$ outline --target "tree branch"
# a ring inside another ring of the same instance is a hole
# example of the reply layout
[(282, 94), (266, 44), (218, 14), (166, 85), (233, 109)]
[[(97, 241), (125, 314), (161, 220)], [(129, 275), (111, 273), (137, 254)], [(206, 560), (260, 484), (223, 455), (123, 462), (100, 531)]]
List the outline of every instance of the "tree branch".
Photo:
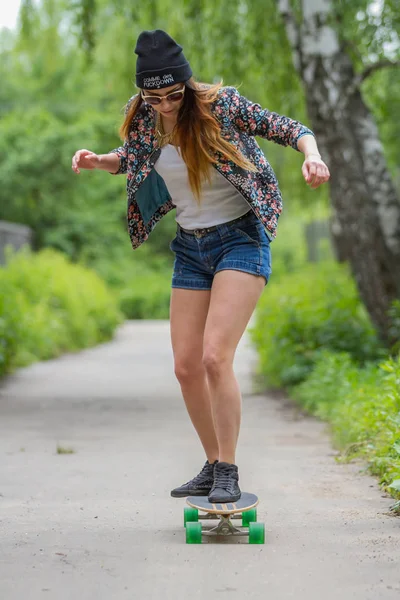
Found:
[[(391, 61), (388, 59), (383, 59), (365, 67), (363, 71), (354, 77), (351, 83), (345, 91), (345, 93), (343, 96), (343, 102), (347, 101), (350, 96), (360, 89), (360, 85), (372, 74), (376, 71), (382, 68), (391, 67), (395, 67), (400, 65), (400, 60), (396, 61)], [(340, 104), (337, 105), (340, 107)]]
[(376, 71), (388, 67), (395, 67), (400, 65), (400, 60), (392, 61), (388, 59), (383, 59), (367, 66), (366, 65), (365, 69), (356, 77), (358, 85), (360, 84), (368, 77)]

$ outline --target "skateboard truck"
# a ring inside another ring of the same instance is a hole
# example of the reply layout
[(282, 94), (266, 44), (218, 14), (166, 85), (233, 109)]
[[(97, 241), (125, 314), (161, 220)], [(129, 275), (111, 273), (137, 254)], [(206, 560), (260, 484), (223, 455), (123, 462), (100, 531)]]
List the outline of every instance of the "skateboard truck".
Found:
[[(186, 543), (191, 544), (201, 544), (203, 536), (227, 536), (240, 537), (248, 536), (250, 544), (264, 544), (265, 540), (265, 530), (264, 523), (257, 523), (257, 512), (256, 507), (259, 503), (258, 498), (254, 494), (242, 493), (241, 499), (234, 503), (209, 503), (207, 497), (190, 497), (186, 499), (189, 506), (184, 509), (184, 523), (186, 530)], [(200, 521), (211, 521), (218, 520), (218, 524), (213, 527), (203, 527)], [(231, 522), (234, 520), (242, 520), (242, 526), (236, 526)], [(206, 514), (199, 514), (199, 511), (200, 511)]]

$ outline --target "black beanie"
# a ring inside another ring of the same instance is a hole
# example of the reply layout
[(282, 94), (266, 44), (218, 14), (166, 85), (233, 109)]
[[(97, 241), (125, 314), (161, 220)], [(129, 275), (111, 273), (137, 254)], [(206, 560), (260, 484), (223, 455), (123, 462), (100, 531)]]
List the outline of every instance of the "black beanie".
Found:
[(182, 51), (182, 47), (178, 44), (165, 32), (161, 30), (144, 31), (139, 35), (134, 53), (138, 55), (136, 67), (136, 85), (140, 88), (148, 90), (151, 89), (159, 89), (171, 86), (178, 83), (187, 81), (192, 75), (191, 68)]

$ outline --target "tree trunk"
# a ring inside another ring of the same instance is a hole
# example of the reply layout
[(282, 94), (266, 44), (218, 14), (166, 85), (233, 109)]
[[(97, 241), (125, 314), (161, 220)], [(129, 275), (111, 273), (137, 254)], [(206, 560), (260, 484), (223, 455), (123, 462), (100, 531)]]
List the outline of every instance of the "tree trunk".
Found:
[(400, 202), (387, 168), (377, 128), (372, 115), (363, 100), (360, 88), (362, 77), (356, 75), (351, 60), (340, 45), (337, 33), (327, 20), (332, 8), (332, 0), (303, 0), (303, 19), (301, 23), (296, 22), (291, 10), (289, 0), (275, 0), (284, 21), (287, 35), (292, 48), (294, 64), (303, 81), (309, 115), (324, 161), (328, 164), (331, 174), (330, 186), (333, 215), (332, 233), (337, 247), (337, 256), (349, 261), (362, 299), (381, 338), (388, 344), (395, 342), (390, 336), (390, 319), (387, 312), (394, 300), (400, 298)]

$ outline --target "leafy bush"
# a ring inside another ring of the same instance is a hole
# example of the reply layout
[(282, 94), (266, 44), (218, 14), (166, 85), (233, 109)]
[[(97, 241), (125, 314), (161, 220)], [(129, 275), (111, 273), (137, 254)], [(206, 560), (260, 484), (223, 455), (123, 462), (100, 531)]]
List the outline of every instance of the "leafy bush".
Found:
[(389, 335), (391, 336), (392, 340), (398, 340), (390, 350), (394, 353), (400, 351), (400, 300), (395, 300), (392, 305), (388, 312), (389, 312), (389, 316), (391, 321), (391, 327), (389, 331)]
[(171, 252), (166, 256), (154, 253), (151, 247), (147, 242), (134, 251), (132, 250), (126, 233), (125, 248), (117, 250), (113, 254), (109, 253), (107, 257), (88, 262), (86, 257), (83, 258), (84, 263), (97, 272), (101, 278), (105, 280), (111, 288), (118, 292), (126, 288), (138, 287), (142, 278), (152, 277), (167, 280), (169, 286), (171, 278), (173, 263), (173, 256)]
[(14, 301), (13, 288), (4, 278), (2, 270), (0, 270), (0, 376), (10, 370), (11, 365), (14, 355), (16, 354), (19, 311)]
[(57, 356), (63, 352), (90, 346), (109, 339), (118, 323), (123, 319), (118, 309), (116, 299), (103, 282), (96, 274), (81, 266), (73, 265), (62, 255), (52, 250), (44, 250), (37, 254), (25, 251), (10, 255), (7, 266), (0, 270), (0, 375), (15, 367), (24, 366), (36, 360)]
[(384, 352), (379, 343), (368, 316), (360, 301), (353, 281), (344, 266), (329, 262), (303, 266), (302, 271), (284, 276), (274, 285), (272, 281), (261, 298), (256, 315), (255, 325), (251, 330), (251, 335), (259, 353), (259, 370), (271, 386), (290, 386), (301, 382), (308, 376), (323, 349), (339, 352), (347, 352), (359, 364), (384, 356)]
[(346, 458), (362, 456), (367, 459), (372, 473), (379, 476), (381, 481), (395, 496), (398, 491), (400, 496), (400, 355), (396, 358), (388, 359), (379, 366), (371, 364), (360, 370), (346, 353), (337, 354), (324, 351), (319, 357), (308, 379), (292, 390), (292, 395), (303, 407), (322, 418), (330, 421), (336, 445), (345, 451)]
[[(267, 287), (258, 307), (255, 326), (250, 331), (259, 353), (259, 369), (269, 385), (289, 386), (291, 395), (308, 411), (331, 424), (335, 445), (343, 450), (346, 460), (357, 455), (366, 458), (372, 473), (379, 476), (382, 484), (395, 496), (400, 497), (400, 358), (387, 358), (387, 352), (380, 344), (359, 298), (353, 281), (343, 265), (327, 263), (305, 266), (298, 272), (284, 275), (278, 282)], [(391, 315), (394, 328), (398, 328), (400, 321), (399, 304), (395, 303)]]
[(164, 273), (150, 273), (152, 274), (142, 275), (132, 280), (131, 284), (123, 289), (120, 294), (120, 307), (125, 317), (132, 319), (169, 319), (169, 310), (171, 286), (171, 275)]

